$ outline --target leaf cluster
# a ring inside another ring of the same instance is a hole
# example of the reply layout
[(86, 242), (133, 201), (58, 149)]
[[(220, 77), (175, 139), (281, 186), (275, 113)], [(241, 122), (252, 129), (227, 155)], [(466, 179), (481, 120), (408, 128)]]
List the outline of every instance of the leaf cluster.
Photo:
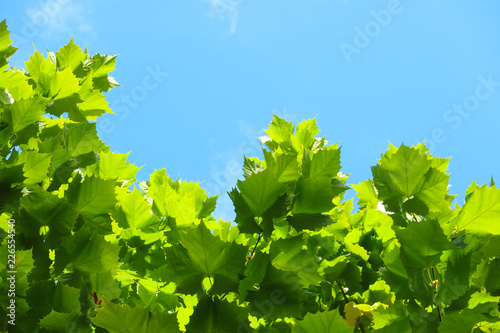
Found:
[[(229, 193), (236, 215), (234, 222), (213, 219), (217, 196), (209, 197), (199, 184), (170, 178), (164, 169), (155, 171), (146, 182), (136, 182), (137, 167), (127, 162), (127, 154), (114, 153), (98, 138), (95, 122), (100, 115), (110, 112), (104, 94), (119, 84), (108, 74), (114, 69), (115, 56), (92, 55), (71, 41), (57, 52), (43, 55), (36, 50), (23, 70), (9, 67), (8, 58), (15, 52), (5, 21), (0, 23), (0, 309), (0, 330), (12, 332), (213, 332), (500, 332), (500, 191), (492, 181), (491, 187), (470, 185), (463, 206), (453, 204), (449, 188), (448, 160), (432, 156), (424, 144), (413, 147), (391, 145), (372, 169), (372, 178), (356, 185), (346, 186), (348, 176), (341, 172), (341, 147), (319, 136), (315, 119), (294, 124), (275, 116), (261, 141), (263, 158), (244, 157), (243, 177)], [(8, 325), (7, 311), (10, 271), (16, 271), (16, 326)], [(359, 210), (355, 211), (353, 199), (344, 200), (344, 192), (352, 187), (357, 193)], [(12, 243), (15, 247), (15, 267), (9, 267), (8, 258)]]

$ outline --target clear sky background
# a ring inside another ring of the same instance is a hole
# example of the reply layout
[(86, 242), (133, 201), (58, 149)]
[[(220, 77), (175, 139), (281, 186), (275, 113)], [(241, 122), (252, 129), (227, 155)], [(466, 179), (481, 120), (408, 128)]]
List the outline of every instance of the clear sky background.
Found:
[[(500, 184), (500, 2), (496, 0), (399, 0), (370, 1), (352, 0), (187, 0), (172, 1), (86, 0), (0, 0), (0, 20), (6, 18), (18, 51), (11, 60), (11, 65), (22, 68), (35, 49), (56, 51), (73, 37), (78, 45), (88, 47), (90, 53), (119, 54), (114, 77), (122, 85), (109, 93), (107, 99), (116, 114), (102, 116), (98, 122), (99, 136), (114, 151), (125, 153), (130, 151), (129, 160), (142, 168), (138, 175), (139, 180), (146, 180), (155, 169), (166, 168), (169, 175), (201, 183), (211, 194), (222, 193), (215, 214), (229, 220), (234, 216), (231, 203), (226, 194), (242, 176), (241, 167), (244, 155), (261, 156), (259, 137), (271, 121), (273, 113), (295, 122), (316, 117), (321, 135), (342, 146), (342, 172), (350, 174), (349, 183), (355, 184), (371, 177), (370, 168), (391, 143), (413, 145), (426, 139), (436, 156), (450, 157), (451, 193), (460, 194), (456, 201), (462, 205), (465, 191), (471, 182), (488, 183), (492, 175)], [(349, 190), (346, 197), (351, 197), (355, 190)]]

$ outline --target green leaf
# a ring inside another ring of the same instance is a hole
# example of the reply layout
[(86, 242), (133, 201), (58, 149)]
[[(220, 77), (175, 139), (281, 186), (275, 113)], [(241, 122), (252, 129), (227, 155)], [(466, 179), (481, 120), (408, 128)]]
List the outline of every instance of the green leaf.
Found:
[(449, 176), (443, 172), (431, 167), (427, 171), (422, 179), (420, 184), (415, 188), (414, 197), (420, 200), (425, 203), (428, 208), (430, 212), (437, 212), (441, 211), (441, 204), (446, 200), (446, 196), (448, 187)]
[(263, 229), (259, 225), (255, 220), (254, 216), (252, 212), (236, 188), (227, 193), (233, 203), (235, 214), (236, 212), (235, 222), (237, 225), (240, 232), (245, 233), (253, 234), (254, 233), (261, 233)]
[(271, 124), (267, 130), (265, 131), (268, 136), (274, 141), (278, 143), (278, 144), (289, 140), (294, 130), (294, 126), (292, 122), (289, 122), (273, 114), (273, 119)]
[(107, 330), (111, 333), (133, 333), (137, 332), (160, 333), (180, 332), (175, 314), (161, 313), (152, 313), (148, 310), (137, 306), (133, 308), (129, 307), (124, 307), (118, 304), (115, 304), (108, 301), (103, 301), (102, 307), (97, 309), (97, 313), (95, 317), (91, 319), (94, 324), (99, 327)]
[(316, 180), (310, 179), (300, 179), (297, 183), (296, 191), (297, 195), (294, 203), (293, 212), (296, 213), (306, 213), (311, 214), (327, 212), (331, 210), (335, 206), (332, 201), (333, 200), (333, 196), (331, 192), (331, 181), (325, 178), (321, 178)]
[(194, 226), (203, 209), (204, 203), (207, 196), (197, 183), (177, 182), (173, 182), (171, 178), (166, 175), (165, 168), (154, 172), (148, 184), (148, 194), (153, 200), (153, 210), (157, 212), (161, 216), (168, 216), (172, 226), (179, 228), (186, 228)]
[(404, 255), (407, 260), (407, 265), (411, 267), (423, 268), (433, 266), (437, 264), (442, 253), (442, 251), (454, 249), (453, 243), (446, 238), (438, 222), (434, 220), (425, 220), (420, 222), (413, 222), (409, 223), (407, 228), (398, 230), (396, 233), (401, 244)]
[[(10, 271), (16, 271), (15, 276), (15, 286), (16, 284), (15, 293), (18, 296), (26, 296), (26, 293), (30, 285), (28, 278), (29, 273), (31, 272), (34, 266), (34, 262), (33, 258), (32, 249), (23, 251), (16, 250), (15, 255), (15, 269), (7, 269)], [(5, 248), (5, 252), (1, 253), (7, 258), (7, 244), (5, 244), (1, 247)]]
[[(405, 331), (397, 331), (390, 329), (393, 323), (397, 323), (404, 318), (408, 317), (408, 313), (402, 304), (396, 303), (395, 305), (390, 307), (386, 308), (382, 306), (377, 307), (372, 313), (373, 317), (373, 327), (376, 331), (380, 330), (385, 327), (387, 332), (392, 332), (397, 333)], [(403, 326), (409, 325), (408, 320), (403, 320), (407, 324)], [(398, 324), (395, 326), (399, 326)]]
[(66, 98), (70, 96), (79, 92), (80, 88), (78, 79), (75, 77), (70, 68), (67, 68), (61, 71), (57, 71), (53, 77), (50, 82), (50, 94), (53, 100), (58, 100)]
[(304, 243), (301, 235), (288, 239), (282, 239), (272, 242), (270, 250), (271, 256), (271, 262), (274, 267), (284, 271), (294, 272), (300, 278), (301, 283), (305, 286), (314, 285), (318, 285), (325, 279), (317, 273), (319, 266), (316, 257), (306, 252), (302, 247)]
[(137, 172), (140, 168), (132, 164), (127, 161), (127, 157), (130, 153), (124, 154), (109, 152), (101, 152), (99, 155), (100, 158), (99, 163), (87, 169), (88, 172), (94, 172), (92, 173), (102, 179), (109, 180), (114, 179), (127, 181), (135, 179)]
[(208, 197), (208, 198), (204, 200), (201, 212), (199, 213), (199, 217), (201, 218), (205, 218), (209, 216), (215, 210), (217, 201), (218, 195), (214, 195), (216, 196)]
[(379, 201), (375, 189), (373, 182), (370, 178), (369, 180), (365, 180), (365, 181), (355, 185), (351, 185), (352, 189), (353, 187), (357, 193), (356, 195), (359, 199), (357, 203), (359, 205), (362, 207), (367, 207), (365, 206), (369, 203), (376, 203)]
[(214, 299), (204, 295), (201, 299), (195, 309), (193, 314), (190, 318), (189, 324), (186, 327), (187, 332), (211, 333), (214, 332), (246, 332), (251, 331), (248, 322), (248, 313), (246, 309), (238, 306), (234, 303), (230, 303), (226, 301), (222, 301), (216, 298)]
[(110, 55), (101, 55), (98, 53), (92, 57), (92, 63), (91, 70), (93, 78), (101, 77), (103, 76), (107, 76), (109, 72), (113, 71), (115, 66), (116, 59), (116, 55), (108, 56)]
[(310, 173), (310, 178), (314, 180), (320, 178), (324, 177), (329, 178), (335, 177), (340, 170), (340, 150), (335, 146), (330, 146), (326, 148), (321, 150), (316, 153), (312, 157)]
[(9, 36), (9, 32), (7, 29), (6, 21), (4, 18), (4, 20), (0, 22), (0, 67), (4, 66), (7, 62), (6, 60), (10, 58), (14, 53), (14, 52), (18, 49), (12, 46), (11, 47), (12, 41)]
[(285, 186), (278, 182), (273, 173), (268, 168), (266, 170), (250, 176), (243, 181), (238, 181), (237, 184), (240, 190), (243, 199), (255, 216), (260, 216), (277, 201), (278, 198), (285, 193)]
[[(487, 291), (492, 292), (497, 291), (495, 290), (500, 290), (500, 258), (495, 258), (491, 259), (484, 260), (478, 265), (476, 274), (478, 281), (482, 287), (486, 288)], [(498, 250), (498, 246), (494, 246), (497, 248)]]
[(391, 292), (390, 288), (385, 281), (378, 281), (371, 285), (370, 285), (368, 290), (363, 293), (363, 299), (366, 304), (370, 304), (381, 303), (387, 305), (392, 306), (396, 298), (395, 293)]
[(87, 178), (82, 182), (78, 192), (77, 203), (78, 211), (85, 217), (91, 218), (96, 215), (104, 214), (108, 214), (112, 212), (117, 201), (115, 191), (115, 182), (111, 180), (105, 180), (92, 176)]
[(69, 313), (59, 312), (53, 310), (39, 322), (41, 326), (50, 332), (61, 332), (66, 330), (70, 326), (72, 322), (76, 320), (78, 313), (74, 312)]
[(109, 107), (104, 95), (100, 91), (92, 90), (91, 82), (88, 78), (83, 85), (80, 94), (82, 101), (78, 106), (78, 115), (74, 114), (72, 115), (76, 118), (81, 117), (88, 120), (95, 121), (98, 117), (104, 113), (113, 113)]
[(77, 249), (77, 256), (73, 263), (73, 267), (90, 273), (107, 271), (110, 270), (116, 270), (119, 263), (118, 260), (118, 254), (120, 247), (112, 244), (105, 241), (103, 237), (93, 234), (83, 248)]
[(259, 172), (264, 170), (264, 168), (257, 158), (249, 158), (245, 156), (244, 157), (244, 162), (243, 166), (244, 176), (247, 177), (251, 176), (251, 175)]
[(13, 103), (11, 109), (11, 123), (14, 134), (24, 129), (28, 126), (36, 122), (41, 120), (44, 113), (42, 104), (44, 99), (38, 96), (27, 99), (21, 99)]
[(55, 74), (55, 64), (48, 59), (44, 57), (36, 50), (35, 53), (31, 56), (29, 61), (24, 64), (26, 64), (26, 68), (30, 76), (35, 80), (36, 84), (36, 89), (44, 95), (48, 93), (50, 89), (51, 81)]
[(438, 281), (438, 286), (435, 301), (441, 303), (448, 305), (454, 300), (463, 295), (469, 287), (469, 279), (471, 267), (471, 260), (472, 252), (467, 252), (463, 250), (455, 250), (448, 258), (444, 275), (444, 281)]
[(315, 314), (309, 313), (305, 316), (303, 320), (297, 321), (295, 325), (292, 329), (292, 333), (353, 333), (353, 328), (348, 326), (346, 322), (339, 313), (339, 309), (329, 311), (319, 312)]
[(77, 46), (74, 42), (72, 37), (69, 43), (64, 46), (58, 51), (56, 55), (57, 61), (57, 67), (61, 69), (69, 68), (73, 73), (81, 65), (85, 58), (85, 56), (81, 48)]
[(298, 124), (296, 134), (292, 136), (291, 140), (294, 148), (298, 152), (302, 152), (306, 149), (310, 149), (315, 141), (315, 137), (319, 132), (315, 119), (311, 119), (309, 120), (304, 120)]
[(31, 85), (27, 83), (28, 77), (18, 70), (6, 70), (8, 64), (3, 67), (0, 66), (0, 88), (6, 88), (10, 95), (9, 97), (4, 89), (0, 89), (0, 101), (3, 101), (4, 104), (10, 104), (14, 101), (22, 99), (27, 99), (33, 96), (34, 93)]
[(99, 297), (105, 296), (104, 297), (110, 300), (118, 299), (120, 297), (121, 291), (117, 283), (111, 274), (111, 271), (103, 271), (101, 272), (93, 272), (90, 276), (89, 280), (92, 291), (96, 293)]
[(23, 163), (23, 171), (26, 178), (24, 182), (25, 184), (30, 185), (40, 182), (47, 178), (47, 176), (51, 162), (52, 154), (42, 154), (35, 151), (23, 151), (19, 156), (19, 163)]
[(39, 189), (31, 192), (29, 195), (24, 196), (20, 199), (20, 203), (26, 213), (21, 216), (26, 220), (26, 228), (29, 230), (23, 230), (26, 234), (33, 233), (38, 234), (38, 228), (44, 226), (48, 226), (49, 230), (45, 240), (49, 248), (59, 248), (62, 237), (70, 234), (76, 221), (77, 216), (77, 212), (74, 206), (68, 203), (65, 198), (60, 198), (55, 195)]
[(452, 311), (446, 312), (441, 323), (438, 328), (438, 333), (470, 333), (475, 325), (479, 320), (476, 314), (471, 310), (466, 309), (462, 311)]
[(298, 162), (296, 154), (281, 154), (276, 156), (276, 160), (273, 166), (273, 170), (275, 175), (280, 183), (284, 183), (294, 181), (298, 179), (300, 175)]
[(142, 194), (135, 188), (133, 191), (119, 197), (119, 203), (124, 216), (123, 220), (119, 219), (118, 222), (121, 228), (137, 228), (137, 229), (150, 227), (159, 223), (159, 219), (155, 215), (151, 214), (151, 207), (147, 203)]
[(237, 290), (237, 284), (239, 280), (239, 275), (244, 271), (245, 257), (247, 252), (247, 248), (234, 242), (223, 242), (217, 236), (213, 236), (203, 223), (200, 223), (196, 229), (188, 230), (184, 233), (181, 233), (181, 243), (166, 249), (167, 259), (170, 263), (167, 268), (169, 272), (170, 279), (177, 284), (177, 292), (193, 294), (201, 290), (202, 281), (205, 277), (209, 277), (213, 278), (213, 285), (209, 292), (216, 294)]
[(288, 223), (292, 226), (298, 231), (301, 231), (305, 229), (310, 230), (316, 230), (320, 228), (328, 226), (334, 222), (330, 216), (326, 214), (314, 214), (296, 213), (287, 217)]
[(479, 236), (500, 235), (500, 189), (493, 187), (487, 188), (485, 184), (476, 190), (465, 204), (459, 214), (456, 221), (456, 229), (459, 231), (464, 230), (468, 233)]
[(478, 291), (471, 295), (468, 304), (468, 309), (474, 309), (478, 310), (483, 313), (487, 313), (493, 310), (496, 310), (500, 301), (500, 296), (492, 296), (488, 293), (480, 292), (482, 291)]
[[(245, 300), (250, 302), (254, 311), (250, 311), (252, 315), (272, 321), (278, 318), (289, 317), (300, 317), (302, 312), (303, 305), (301, 300), (305, 295), (301, 284), (298, 275), (291, 271), (283, 271), (275, 268), (269, 263), (264, 271), (265, 275), (260, 283), (250, 290)], [(262, 260), (263, 256), (256, 256), (251, 261)]]
[(85, 123), (83, 124), (79, 124), (75, 126), (70, 128), (68, 132), (68, 150), (71, 156), (77, 156), (92, 152), (99, 151), (104, 145), (101, 141), (97, 135), (96, 127), (96, 123)]
[[(80, 122), (84, 122), (85, 118), (79, 114), (78, 108), (78, 104), (82, 102), (81, 98), (78, 94), (74, 94), (70, 96), (62, 99), (55, 100), (47, 106), (45, 112), (53, 115), (59, 117), (64, 113), (68, 113), (70, 119), (76, 121)], [(77, 115), (75, 118), (75, 114)]]
[(80, 303), (79, 299), (80, 295), (80, 289), (75, 288), (64, 284), (61, 282), (57, 282), (56, 285), (53, 298), (53, 308), (55, 311), (67, 313), (76, 313), (80, 311)]
[(395, 193), (391, 193), (391, 189), (396, 191), (405, 197), (409, 197), (418, 191), (418, 187), (427, 170), (431, 167), (432, 162), (427, 155), (423, 155), (415, 148), (410, 148), (402, 144), (398, 149), (393, 147), (383, 155), (380, 161), (380, 169), (376, 174), (374, 171), (374, 183), (381, 193), (383, 200), (392, 197)]

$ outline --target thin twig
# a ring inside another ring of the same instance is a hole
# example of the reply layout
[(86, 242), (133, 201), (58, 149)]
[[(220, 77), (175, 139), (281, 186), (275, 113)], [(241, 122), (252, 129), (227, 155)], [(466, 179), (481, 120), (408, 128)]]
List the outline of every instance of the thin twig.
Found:
[(343, 296), (344, 300), (346, 304), (349, 303), (349, 302), (346, 295), (344, 290), (339, 280), (337, 278), (336, 282), (339, 288), (340, 289)]
[[(432, 267), (432, 283), (435, 288), (435, 295), (437, 292), (437, 284), (434, 284), (435, 278), (435, 274), (434, 267)], [(438, 313), (439, 321), (442, 322), (442, 316), (439, 304), (437, 304), (437, 309)]]

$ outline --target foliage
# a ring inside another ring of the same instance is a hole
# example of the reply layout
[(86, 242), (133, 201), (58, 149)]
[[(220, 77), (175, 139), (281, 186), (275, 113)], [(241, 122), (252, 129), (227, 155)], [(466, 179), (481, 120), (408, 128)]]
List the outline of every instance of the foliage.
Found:
[[(340, 170), (340, 147), (319, 137), (315, 120), (307, 120), (296, 125), (274, 116), (263, 147), (263, 159), (244, 157), (243, 178), (230, 193), (237, 214), (234, 223), (213, 219), (216, 197), (209, 197), (198, 184), (171, 179), (164, 169), (155, 171), (148, 181), (136, 184), (137, 167), (127, 162), (126, 155), (115, 153), (98, 138), (94, 121), (103, 113), (110, 112), (103, 94), (119, 84), (107, 74), (114, 69), (115, 56), (91, 55), (71, 42), (46, 57), (36, 51), (23, 70), (9, 67), (7, 60), (14, 52), (4, 20), (0, 25), (0, 273), (1, 331), (7, 330), (8, 278), (8, 244), (16, 243), (16, 326), (9, 326), (10, 332), (304, 332), (500, 332), (500, 191), (492, 182), (491, 187), (470, 185), (464, 206), (452, 205), (453, 196), (448, 193), (447, 159), (433, 157), (423, 143), (415, 147), (391, 146), (372, 169), (373, 178), (352, 186), (357, 192), (359, 211), (353, 212), (353, 200), (343, 200), (347, 178)], [(9, 219), (15, 222), (15, 235), (9, 233)]]

